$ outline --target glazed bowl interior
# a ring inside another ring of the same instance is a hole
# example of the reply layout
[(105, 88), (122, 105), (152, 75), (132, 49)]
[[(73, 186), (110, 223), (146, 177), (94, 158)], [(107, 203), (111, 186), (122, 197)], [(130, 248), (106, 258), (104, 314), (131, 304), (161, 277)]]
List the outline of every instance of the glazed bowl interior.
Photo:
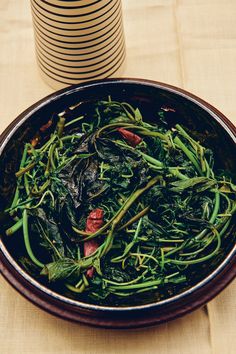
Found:
[[(32, 138), (41, 126), (47, 122), (53, 113), (60, 113), (67, 107), (80, 102), (89, 102), (106, 99), (109, 95), (114, 100), (127, 102), (140, 109), (145, 120), (149, 122), (158, 122), (158, 111), (163, 107), (172, 107), (176, 113), (166, 115), (169, 127), (173, 127), (177, 122), (192, 131), (192, 136), (214, 151), (216, 168), (228, 170), (232, 175), (236, 175), (236, 152), (235, 135), (228, 125), (224, 123), (220, 116), (205, 103), (185, 93), (164, 85), (135, 80), (108, 80), (104, 82), (96, 82), (66, 89), (54, 94), (38, 103), (25, 112), (5, 131), (0, 140), (0, 178), (1, 218), (3, 211), (9, 204), (14, 193), (15, 185), (15, 173), (18, 169), (24, 144)], [(230, 230), (232, 236), (228, 239), (227, 243), (223, 243), (224, 254), (214, 266), (208, 268), (197, 278), (192, 290), (203, 280), (213, 273), (219, 271), (222, 264), (232, 252), (235, 246), (235, 237), (236, 229), (233, 225)], [(0, 230), (2, 241), (1, 247), (3, 254), (8, 254), (8, 258), (16, 262), (19, 255), (24, 254), (25, 250), (19, 237), (5, 237), (2, 229)], [(151, 297), (146, 295), (132, 300), (131, 307), (148, 304), (157, 302), (154, 293)], [(179, 289), (180, 295), (184, 293), (188, 289)], [(52, 294), (60, 291), (54, 288)], [(83, 303), (89, 303), (85, 296)]]

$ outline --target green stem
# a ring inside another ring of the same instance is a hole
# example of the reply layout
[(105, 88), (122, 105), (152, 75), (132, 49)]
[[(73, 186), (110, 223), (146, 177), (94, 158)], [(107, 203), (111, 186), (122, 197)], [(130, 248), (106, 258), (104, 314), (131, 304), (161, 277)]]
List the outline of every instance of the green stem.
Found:
[(47, 188), (50, 184), (50, 179), (47, 179), (39, 189), (40, 190), (35, 191), (34, 188), (31, 192), (32, 195), (37, 196), (41, 195)]
[(21, 228), (23, 224), (23, 219), (19, 219), (13, 226), (6, 230), (6, 235), (10, 236), (11, 235), (13, 234)]
[(33, 252), (31, 247), (29, 238), (28, 223), (28, 218), (27, 211), (28, 210), (24, 209), (23, 214), (23, 227), (24, 241), (27, 252), (30, 258), (38, 267), (43, 268), (44, 266), (44, 264), (39, 261), (35, 256)]
[(32, 163), (31, 163), (24, 168), (22, 168), (15, 174), (17, 178), (23, 175), (27, 172), (31, 170), (35, 165), (36, 163), (34, 162)]
[[(147, 154), (142, 152), (143, 151), (138, 150), (138, 152), (144, 159), (145, 160), (158, 168), (162, 169), (166, 168), (169, 172), (169, 173), (178, 178), (182, 180), (187, 180), (189, 177), (183, 174), (179, 171), (178, 167), (167, 167), (160, 161)], [(115, 144), (119, 145), (129, 150), (135, 151), (135, 148), (132, 147), (119, 141), (115, 141)], [(152, 166), (151, 167), (152, 169)]]
[(139, 154), (147, 161), (155, 165), (156, 166), (164, 168), (164, 164), (160, 161), (154, 158), (147, 154), (140, 151), (139, 150)]
[[(215, 202), (213, 211), (211, 216), (208, 223), (213, 224), (217, 216), (219, 210), (220, 204), (220, 194), (218, 190), (215, 193)], [(208, 230), (209, 229), (203, 229), (199, 234), (195, 236), (195, 239), (198, 240), (202, 239), (206, 234)]]
[(124, 286), (134, 284), (138, 282), (139, 280), (143, 279), (145, 275), (147, 272), (147, 270), (145, 271), (139, 276), (132, 280), (128, 282), (120, 282), (120, 283), (113, 281), (112, 280), (103, 278), (103, 281), (106, 283), (104, 284), (108, 284), (120, 286)]
[(19, 193), (20, 195), (19, 191), (19, 187), (17, 185), (15, 192), (13, 200), (11, 205), (9, 209), (14, 209), (17, 204), (17, 203), (19, 199)]
[(65, 124), (65, 127), (67, 127), (83, 119), (84, 117), (85, 116), (80, 116), (70, 121)]
[(185, 276), (181, 276), (177, 278), (172, 278), (158, 279), (141, 283), (128, 285), (114, 286), (109, 287), (114, 290), (125, 290), (136, 289), (140, 289), (153, 286), (162, 284), (163, 283), (179, 283), (187, 280)]
[[(158, 167), (165, 168), (164, 164), (160, 161), (152, 157), (151, 156), (140, 151), (139, 152), (145, 160), (149, 162)], [(169, 172), (169, 173), (178, 178), (182, 180), (187, 180), (189, 177), (183, 174), (179, 171), (177, 167), (176, 168), (172, 167), (166, 167)]]
[(50, 164), (53, 170), (57, 169), (56, 168), (54, 158), (54, 153), (56, 146), (56, 144), (55, 143), (51, 145), (49, 149), (49, 153), (47, 154), (49, 154), (49, 158)]
[[(53, 194), (50, 190), (46, 190), (48, 191), (45, 191), (41, 198), (40, 199), (40, 200), (36, 205), (32, 206), (30, 206), (30, 209), (35, 209), (39, 207), (43, 202), (46, 196), (49, 194), (52, 200), (52, 204), (54, 208), (55, 204), (55, 199)], [(39, 193), (38, 191), (37, 193)]]
[(219, 210), (220, 204), (220, 194), (218, 190), (215, 193), (215, 203), (211, 218), (210, 218), (209, 222), (213, 224), (217, 216)]
[(203, 174), (199, 164), (196, 159), (192, 153), (183, 143), (177, 135), (174, 139), (174, 143), (182, 150), (192, 163), (195, 167), (199, 174), (202, 176)]
[(64, 117), (61, 117), (60, 116), (59, 121), (57, 125), (57, 131), (58, 137), (61, 137), (62, 136), (65, 124), (65, 119)]
[(81, 139), (81, 138), (83, 134), (81, 132), (81, 135), (74, 135), (76, 134), (72, 135), (68, 135), (61, 137), (60, 141), (64, 143), (67, 143), (69, 140), (69, 142), (73, 139)]
[(181, 125), (177, 124), (175, 126), (176, 128), (184, 138), (186, 138), (191, 144), (195, 144), (199, 146), (202, 146), (196, 141), (185, 131)]
[(138, 236), (140, 232), (142, 222), (142, 218), (141, 217), (136, 228), (135, 233), (133, 239), (126, 247), (122, 255), (119, 256), (112, 259), (111, 262), (116, 263), (116, 262), (120, 262), (129, 252), (132, 248), (136, 242)]
[(220, 249), (221, 243), (221, 236), (220, 234), (216, 229), (215, 232), (217, 239), (217, 244), (215, 250), (211, 253), (203, 257), (197, 259), (187, 260), (168, 259), (164, 262), (168, 263), (172, 263), (178, 265), (187, 265), (200, 263), (208, 260), (214, 256), (218, 251)]
[(51, 145), (54, 141), (55, 140), (58, 138), (56, 134), (52, 135), (52, 136), (40, 149), (36, 150), (40, 153), (46, 152), (47, 150)]
[(127, 130), (131, 130), (134, 129), (138, 131), (141, 135), (147, 136), (151, 136), (160, 138), (162, 140), (168, 141), (168, 137), (165, 135), (161, 133), (156, 131), (152, 131), (145, 128), (141, 126), (130, 126), (132, 127), (127, 127)]
[(145, 215), (149, 212), (150, 208), (150, 206), (147, 207), (142, 210), (128, 221), (117, 230), (120, 231), (126, 228), (131, 225)]
[(25, 190), (28, 197), (30, 194), (30, 190), (28, 178), (26, 173), (24, 176), (24, 182)]
[(83, 282), (81, 286), (77, 288), (69, 284), (65, 284), (66, 287), (71, 291), (77, 293), (81, 293), (85, 290), (85, 286), (86, 287), (84, 283)]

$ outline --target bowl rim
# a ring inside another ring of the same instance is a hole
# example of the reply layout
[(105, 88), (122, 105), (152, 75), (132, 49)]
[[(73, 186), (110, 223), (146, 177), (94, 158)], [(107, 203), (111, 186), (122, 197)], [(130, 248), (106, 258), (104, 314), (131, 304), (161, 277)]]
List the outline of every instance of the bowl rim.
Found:
[[(98, 305), (86, 303), (82, 301), (74, 300), (60, 294), (39, 283), (25, 271), (21, 268), (10, 254), (0, 238), (0, 271), (9, 283), (15, 287), (19, 292), (30, 300), (23, 289), (18, 288), (6, 265), (4, 266), (3, 260), (5, 259), (14, 269), (16, 273), (34, 288), (54, 299), (68, 305), (71, 305), (76, 308), (92, 311), (101, 311), (107, 313), (127, 313), (146, 310), (159, 309), (185, 299), (208, 284), (218, 276), (223, 273), (226, 268), (232, 263), (236, 265), (236, 244), (220, 264), (205, 278), (190, 288), (172, 297), (156, 302), (152, 302), (147, 304), (123, 307), (107, 306)], [(194, 103), (205, 111), (215, 120), (216, 120), (233, 141), (236, 145), (236, 128), (233, 123), (214, 107), (210, 104), (197, 96), (187, 91), (172, 85), (151, 80), (132, 78), (117, 78), (115, 79), (103, 79), (91, 81), (76, 85), (70, 86), (55, 92), (41, 99), (21, 113), (17, 118), (10, 123), (0, 136), (0, 157), (7, 144), (21, 125), (41, 108), (59, 99), (64, 96), (69, 95), (84, 89), (113, 84), (125, 84), (147, 86), (173, 93), (180, 96)], [(199, 307), (217, 295), (236, 275), (236, 267), (229, 270), (232, 275), (227, 277), (227, 280), (220, 282), (208, 295), (202, 302), (198, 300), (195, 308)], [(37, 301), (32, 301), (37, 304)]]

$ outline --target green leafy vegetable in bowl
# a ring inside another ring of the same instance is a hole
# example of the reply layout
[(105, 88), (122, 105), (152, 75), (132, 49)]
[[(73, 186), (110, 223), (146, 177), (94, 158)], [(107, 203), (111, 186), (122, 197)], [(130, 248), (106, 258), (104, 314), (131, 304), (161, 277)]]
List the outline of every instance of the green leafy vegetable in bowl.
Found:
[(222, 242), (230, 237), (231, 220), (236, 208), (236, 187), (226, 173), (216, 173), (213, 152), (191, 137), (191, 133), (179, 125), (169, 129), (165, 121), (165, 115), (175, 111), (165, 106), (159, 113), (156, 125), (146, 122), (138, 108), (134, 109), (130, 104), (109, 100), (94, 102), (90, 113), (76, 117), (74, 113), (80, 104), (71, 107), (48, 121), (25, 147), (16, 177), (17, 185), (13, 201), (6, 211), (14, 221), (12, 226), (5, 231), (8, 236), (15, 234), (23, 239), (27, 256), (18, 259), (27, 271), (42, 279), (47, 279), (50, 284), (58, 284), (60, 291), (77, 298), (84, 296), (96, 302), (116, 301), (122, 304), (123, 299), (153, 291), (158, 295), (157, 299), (165, 298), (182, 291), (203, 278), (206, 271), (221, 255)]

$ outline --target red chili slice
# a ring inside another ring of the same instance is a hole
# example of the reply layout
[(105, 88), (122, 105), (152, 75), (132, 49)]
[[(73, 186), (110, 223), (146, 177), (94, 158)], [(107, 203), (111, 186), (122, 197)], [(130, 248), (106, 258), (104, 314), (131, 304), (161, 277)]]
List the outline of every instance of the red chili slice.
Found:
[(36, 147), (36, 146), (38, 143), (40, 139), (38, 136), (35, 136), (30, 142), (33, 148)]
[[(102, 209), (96, 208), (98, 209), (95, 209), (91, 212), (90, 213), (86, 221), (86, 227), (85, 231), (88, 233), (94, 233), (99, 230), (102, 226), (103, 225), (103, 221), (104, 213)], [(96, 239), (92, 239), (87, 241), (84, 243), (84, 256), (88, 256), (95, 252), (99, 245)], [(86, 273), (89, 278), (92, 278), (94, 273), (94, 267), (92, 267), (88, 269)]]
[(142, 139), (141, 137), (134, 133), (130, 131), (123, 128), (118, 128), (117, 130), (122, 136), (132, 147), (136, 147), (137, 145), (141, 143)]
[[(33, 138), (31, 141), (31, 145), (34, 147), (36, 147), (38, 144), (41, 138), (38, 132)], [(40, 132), (44, 133), (52, 124), (53, 123), (51, 119), (47, 122), (47, 123), (41, 126), (39, 130), (40, 130)]]
[(40, 127), (40, 131), (43, 132), (47, 130), (52, 124), (52, 120), (50, 119), (48, 122)]

